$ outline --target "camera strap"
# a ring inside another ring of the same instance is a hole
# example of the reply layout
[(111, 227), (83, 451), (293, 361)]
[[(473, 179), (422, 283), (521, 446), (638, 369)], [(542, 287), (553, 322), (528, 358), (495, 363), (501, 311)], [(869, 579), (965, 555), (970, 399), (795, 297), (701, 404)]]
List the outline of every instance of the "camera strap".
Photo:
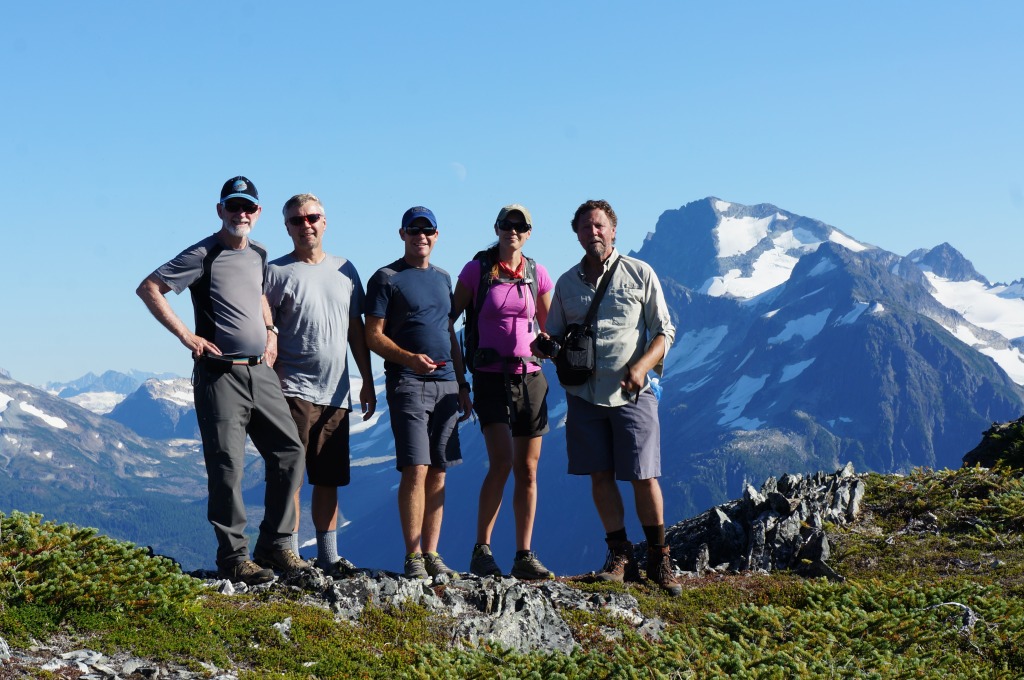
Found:
[(596, 319), (599, 304), (605, 293), (610, 283), (610, 281), (621, 259), (621, 255), (618, 255), (615, 261), (603, 276), (600, 282), (594, 298), (593, 298), (583, 325), (590, 328)]

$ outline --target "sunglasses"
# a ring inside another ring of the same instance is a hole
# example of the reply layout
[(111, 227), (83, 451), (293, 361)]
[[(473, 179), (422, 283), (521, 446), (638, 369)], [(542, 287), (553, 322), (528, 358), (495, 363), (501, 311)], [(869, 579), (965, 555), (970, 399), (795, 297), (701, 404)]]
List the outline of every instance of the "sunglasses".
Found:
[(502, 220), (497, 223), (498, 229), (502, 231), (509, 231), (513, 230), (517, 233), (524, 233), (531, 230), (531, 226), (524, 222), (511, 222), (507, 220)]
[(257, 211), (259, 206), (249, 201), (239, 200), (228, 200), (222, 204), (226, 212), (231, 213), (236, 213), (243, 212), (251, 215)]
[(431, 236), (437, 233), (437, 228), (432, 226), (421, 227), (419, 226), (411, 226), (405, 228), (405, 234), (414, 236), (422, 234), (427, 236)]
[(307, 222), (311, 225), (317, 224), (324, 215), (318, 214), (309, 214), (311, 215), (289, 217), (286, 221), (290, 226), (297, 227), (301, 227)]

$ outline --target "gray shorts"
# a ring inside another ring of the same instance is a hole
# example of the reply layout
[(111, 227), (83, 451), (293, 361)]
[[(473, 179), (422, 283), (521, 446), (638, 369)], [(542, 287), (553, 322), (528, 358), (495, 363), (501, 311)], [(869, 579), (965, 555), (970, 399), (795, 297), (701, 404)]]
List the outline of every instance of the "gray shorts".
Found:
[(459, 404), (458, 383), (453, 380), (423, 380), (410, 376), (404, 375), (398, 378), (388, 378), (386, 382), (386, 395), (396, 448), (396, 468), (400, 470), (405, 466), (416, 465), (426, 465), (443, 469), (462, 463), (458, 432)]
[(635, 481), (654, 478), (661, 476), (660, 457), (660, 429), (656, 399), (649, 390), (640, 395), (638, 402), (618, 407), (598, 406), (571, 394), (566, 393), (567, 407), (566, 433), (569, 474), (583, 475), (614, 470), (616, 479), (623, 481)]

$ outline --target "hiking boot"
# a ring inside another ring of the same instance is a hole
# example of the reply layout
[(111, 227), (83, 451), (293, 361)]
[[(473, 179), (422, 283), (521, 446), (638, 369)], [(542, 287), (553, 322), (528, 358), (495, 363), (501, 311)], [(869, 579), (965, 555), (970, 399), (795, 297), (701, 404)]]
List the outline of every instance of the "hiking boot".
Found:
[(522, 580), (543, 580), (554, 579), (555, 575), (543, 565), (532, 551), (526, 551), (515, 558), (511, 574), (515, 578)]
[(443, 561), (440, 555), (436, 552), (428, 552), (423, 554), (423, 559), (426, 571), (431, 576), (446, 575), (453, 579), (459, 579), (458, 573), (447, 566)]
[(285, 573), (304, 570), (309, 568), (309, 564), (297, 556), (291, 549), (285, 548), (282, 548), (264, 552), (258, 549), (254, 552), (253, 559), (260, 566)]
[(342, 557), (333, 563), (326, 565), (323, 570), (326, 575), (336, 579), (343, 579), (355, 575), (358, 571), (357, 567), (349, 561)]
[(418, 552), (407, 554), (404, 566), (404, 575), (406, 578), (423, 580), (431, 578), (426, 569), (423, 555)]
[(675, 575), (671, 562), (670, 548), (666, 546), (650, 546), (648, 549), (646, 570), (647, 578), (672, 595), (677, 596), (681, 594), (682, 590), (681, 584)]
[(605, 581), (621, 583), (625, 581), (634, 582), (640, 581), (639, 569), (635, 560), (633, 545), (628, 540), (615, 543), (610, 543), (605, 564), (596, 576), (599, 581)]
[(242, 582), (251, 586), (269, 582), (275, 579), (274, 572), (270, 569), (266, 569), (262, 568), (251, 560), (246, 559), (233, 565), (219, 568), (218, 575), (221, 578), (227, 579), (233, 582)]
[(485, 544), (477, 544), (474, 548), (471, 559), (469, 571), (473, 574), (482, 577), (489, 577), (487, 576), (499, 577), (503, 576), (501, 570), (494, 559), (489, 545)]

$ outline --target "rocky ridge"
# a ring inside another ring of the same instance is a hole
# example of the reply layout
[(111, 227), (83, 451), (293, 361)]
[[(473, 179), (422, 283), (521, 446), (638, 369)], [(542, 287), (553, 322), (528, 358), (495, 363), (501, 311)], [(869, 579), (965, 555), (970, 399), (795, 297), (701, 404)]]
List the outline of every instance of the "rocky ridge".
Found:
[[(410, 580), (389, 571), (352, 568), (350, 577), (333, 578), (314, 566), (307, 570), (282, 576), (273, 582), (253, 587), (216, 578), (215, 572), (195, 571), (191, 575), (204, 581), (209, 589), (226, 596), (252, 592), (297, 594), (305, 604), (329, 609), (340, 624), (357, 622), (366, 606), (386, 608), (410, 601), (449, 619), (452, 644), (468, 646), (489, 642), (520, 651), (551, 651), (569, 654), (579, 645), (561, 614), (570, 611), (601, 612), (629, 625), (639, 634), (655, 640), (666, 627), (662, 620), (642, 614), (636, 598), (628, 593), (589, 593), (574, 587), (572, 583), (592, 580), (593, 574), (541, 582), (523, 582), (510, 577), (486, 578), (464, 575), (456, 579), (443, 576), (424, 581)], [(748, 485), (742, 499), (714, 507), (703, 514), (670, 527), (666, 533), (675, 563), (685, 568), (678, 572), (685, 583), (719, 574), (790, 569), (809, 575), (842, 579), (826, 564), (829, 556), (827, 525), (844, 525), (857, 519), (866, 485), (849, 464), (833, 474), (791, 475), (768, 479), (759, 490)], [(235, 678), (237, 672), (205, 665), (203, 672), (123, 654), (105, 656), (66, 638), (14, 651), (0, 638), (0, 678), (17, 676), (7, 673), (39, 668), (59, 675), (76, 671), (83, 678), (147, 677), (186, 678)], [(291, 622), (287, 618), (273, 626), (287, 640)], [(600, 634), (613, 641), (622, 635), (615, 628), (601, 629)], [(647, 553), (642, 545), (637, 545), (638, 559)]]

